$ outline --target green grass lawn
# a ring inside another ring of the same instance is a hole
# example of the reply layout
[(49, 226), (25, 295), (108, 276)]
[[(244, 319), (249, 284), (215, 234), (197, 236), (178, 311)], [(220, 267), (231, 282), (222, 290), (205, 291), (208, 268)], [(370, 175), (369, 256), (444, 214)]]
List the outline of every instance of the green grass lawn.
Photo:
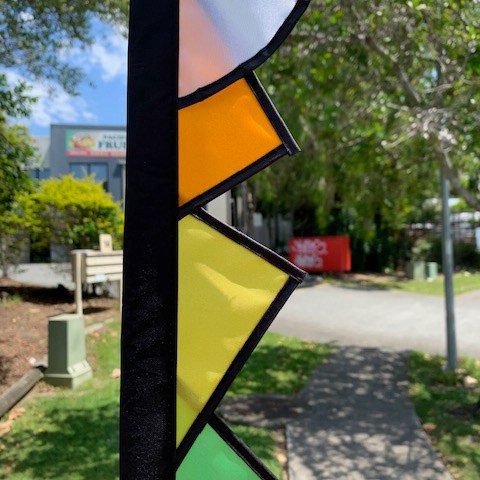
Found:
[(476, 412), (474, 407), (480, 398), (480, 387), (466, 388), (464, 378), (469, 375), (480, 382), (480, 361), (460, 360), (460, 370), (456, 373), (445, 372), (442, 368), (444, 364), (444, 358), (437, 356), (432, 356), (419, 352), (414, 352), (410, 355), (409, 366), (409, 373), (411, 380), (411, 397), (425, 430), (440, 453), (447, 463), (448, 467), (454, 478), (464, 480), (480, 480), (480, 412)]
[(118, 459), (118, 430), (119, 380), (110, 378), (112, 370), (119, 367), (119, 350), (120, 329), (118, 323), (111, 323), (101, 336), (87, 336), (87, 343), (90, 362), (94, 369), (95, 378), (74, 391), (59, 389), (34, 396), (23, 403), (25, 414), (15, 421), (12, 430), (0, 440), (0, 470), (0, 478), (24, 480), (63, 479), (73, 480), (82, 479), (117, 479)]
[[(431, 281), (425, 280), (411, 280), (403, 277), (371, 274), (372, 275), (359, 275), (354, 278), (348, 278), (326, 277), (325, 282), (351, 288), (366, 288), (388, 290), (395, 290), (413, 293), (432, 295), (443, 296), (444, 292), (443, 278), (441, 275), (436, 279)], [(454, 275), (454, 290), (457, 295), (480, 289), (480, 273), (475, 273), (461, 272)]]
[[(16, 420), (10, 432), (0, 439), (0, 477), (14, 480), (47, 479), (90, 480), (108, 480), (118, 478), (118, 430), (119, 380), (110, 377), (111, 372), (119, 366), (119, 352), (120, 330), (119, 323), (111, 323), (100, 334), (87, 336), (89, 360), (94, 369), (94, 378), (75, 391), (58, 389), (33, 396), (24, 402), (25, 413)], [(330, 347), (268, 333), (230, 390), (229, 397), (253, 393), (294, 393), (302, 387), (314, 369), (330, 351)], [(273, 433), (267, 430), (240, 426), (233, 429), (279, 477), (281, 468), (275, 453), (275, 441)]]
[[(232, 398), (236, 396), (254, 394), (293, 394), (299, 391), (306, 383), (317, 366), (332, 352), (333, 348), (329, 345), (323, 345), (294, 338), (268, 333), (261, 342), (227, 393), (227, 398)], [(232, 426), (233, 431), (254, 451), (277, 477), (281, 479), (282, 466), (276, 455), (274, 433), (265, 429), (243, 426)]]

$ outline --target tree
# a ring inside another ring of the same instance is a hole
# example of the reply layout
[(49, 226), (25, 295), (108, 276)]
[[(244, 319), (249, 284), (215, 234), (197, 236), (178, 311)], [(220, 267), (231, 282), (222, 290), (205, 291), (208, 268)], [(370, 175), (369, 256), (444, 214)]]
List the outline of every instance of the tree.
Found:
[(83, 48), (92, 42), (92, 20), (95, 18), (126, 27), (129, 1), (125, 0), (86, 0), (82, 1), (34, 0), (0, 0), (0, 64), (5, 68), (13, 68), (30, 77), (58, 83), (69, 93), (75, 93), (77, 85), (83, 76), (80, 68), (69, 65), (65, 53), (72, 47)]
[[(128, 13), (128, 0), (71, 1), (67, 2), (54, 0), (0, 0), (0, 66), (5, 70), (12, 68), (27, 78), (39, 79), (52, 83), (57, 83), (69, 93), (74, 94), (79, 83), (83, 76), (79, 68), (68, 64), (65, 53), (72, 47), (83, 48), (92, 41), (92, 20), (96, 17), (102, 20), (125, 26)], [(0, 258), (4, 277), (8, 274), (9, 266), (14, 263), (22, 246), (22, 216), (18, 214), (20, 206), (15, 200), (17, 195), (29, 191), (31, 185), (27, 174), (29, 161), (35, 156), (26, 128), (9, 125), (8, 118), (22, 119), (29, 115), (31, 106), (34, 101), (28, 94), (28, 86), (22, 82), (10, 85), (5, 74), (0, 72)]]
[[(306, 174), (282, 175), (290, 180), (286, 202), (298, 206), (298, 196), (307, 197), (307, 189), (316, 189), (321, 199), (317, 212), (319, 228), (353, 232), (365, 241), (377, 238), (380, 230), (396, 231), (417, 211), (427, 197), (437, 196), (438, 170), (444, 167), (456, 193), (478, 208), (478, 160), (474, 153), (478, 147), (478, 114), (476, 104), (480, 99), (479, 80), (480, 56), (477, 37), (480, 3), (467, 1), (447, 2), (426, 1), (314, 0), (309, 10), (289, 41), (284, 44), (273, 61), (263, 68), (262, 76), (271, 87), (270, 93), (296, 134), (307, 158), (312, 178)], [(275, 166), (267, 175), (282, 177), (279, 170), (292, 168), (285, 162)], [(261, 188), (260, 199), (272, 194)]]
[(17, 116), (25, 113), (31, 100), (25, 97), (25, 86), (20, 84), (12, 89), (8, 86), (5, 75), (0, 75), (0, 103), (3, 107), (0, 113), (0, 262), (3, 276), (7, 277), (10, 266), (16, 263), (18, 257), (24, 246), (27, 237), (23, 234), (22, 218), (15, 203), (17, 195), (30, 191), (32, 185), (26, 170), (26, 166), (30, 158), (35, 155), (27, 132), (24, 127), (8, 125), (6, 116)]

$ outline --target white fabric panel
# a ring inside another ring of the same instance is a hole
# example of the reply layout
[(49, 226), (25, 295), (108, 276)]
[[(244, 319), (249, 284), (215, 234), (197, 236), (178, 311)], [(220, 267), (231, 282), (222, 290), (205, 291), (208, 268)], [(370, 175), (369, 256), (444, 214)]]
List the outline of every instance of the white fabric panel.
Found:
[(296, 0), (180, 0), (180, 64), (179, 97), (185, 96), (200, 88), (216, 81), (229, 73), (239, 65), (252, 58), (270, 42), (295, 7)]

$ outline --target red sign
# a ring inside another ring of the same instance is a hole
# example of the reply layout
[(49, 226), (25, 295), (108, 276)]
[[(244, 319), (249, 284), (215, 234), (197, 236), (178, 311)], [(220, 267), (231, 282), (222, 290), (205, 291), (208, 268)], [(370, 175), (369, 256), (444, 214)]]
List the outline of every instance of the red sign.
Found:
[(351, 258), (350, 241), (348, 236), (325, 236), (323, 237), (298, 237), (289, 239), (290, 261), (302, 269), (308, 272), (342, 272), (351, 270)]

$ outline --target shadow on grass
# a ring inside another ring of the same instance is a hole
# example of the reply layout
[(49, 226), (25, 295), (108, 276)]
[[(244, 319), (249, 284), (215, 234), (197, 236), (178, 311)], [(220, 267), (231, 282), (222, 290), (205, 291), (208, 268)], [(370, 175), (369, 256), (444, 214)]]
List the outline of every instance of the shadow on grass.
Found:
[(19, 298), (23, 301), (32, 302), (30, 303), (46, 304), (50, 305), (60, 303), (69, 303), (73, 302), (73, 293), (69, 291), (64, 287), (59, 285), (57, 288), (50, 288), (23, 286), (6, 286), (0, 287), (0, 292), (5, 292), (10, 297), (15, 298)]
[[(66, 303), (70, 304), (74, 303), (74, 294), (61, 285), (55, 288), (49, 288), (30, 286), (0, 286), (0, 297), (4, 296), (6, 300), (11, 299), (20, 302), (27, 302), (44, 305), (53, 305)], [(93, 314), (105, 311), (110, 309), (110, 307), (90, 306), (84, 308), (84, 314)], [(83, 293), (83, 300), (103, 298), (95, 293)], [(72, 309), (70, 313), (75, 313), (75, 307), (72, 305)]]
[(85, 315), (89, 315), (106, 311), (111, 310), (111, 307), (90, 306), (88, 306), (83, 309), (84, 316)]
[(244, 426), (240, 425), (232, 425), (231, 427), (233, 431), (248, 447), (251, 451), (255, 453), (268, 468), (280, 479), (282, 467), (276, 457), (275, 442), (272, 432), (264, 429)]
[[(51, 424), (46, 428), (40, 428), (33, 432), (27, 424), (19, 431), (15, 429), (7, 439), (6, 448), (0, 455), (0, 464), (10, 464), (11, 470), (9, 478), (28, 479), (95, 479), (108, 480), (118, 478), (118, 403), (112, 402), (101, 405), (96, 408), (67, 410), (54, 408), (48, 409), (44, 412), (44, 417), (51, 419)], [(1, 456), (6, 456), (2, 462)]]
[[(12, 360), (11, 358), (0, 354), (0, 385), (3, 385), (9, 373), (11, 368)], [(5, 342), (0, 342), (0, 346)]]
[(281, 337), (270, 333), (258, 346), (230, 388), (227, 397), (233, 397), (241, 395), (277, 393), (275, 394), (295, 394), (303, 387), (314, 371), (334, 349), (332, 345), (320, 345), (313, 342), (307, 342), (297, 339)]
[(381, 284), (381, 283), (369, 280), (347, 280), (343, 281), (333, 280), (331, 282), (334, 286), (345, 289), (361, 290), (368, 291), (385, 291), (390, 290), (394, 287), (390, 284)]
[(443, 369), (444, 359), (439, 356), (432, 356), (419, 352), (412, 352), (409, 361), (409, 373), (413, 384), (412, 393), (412, 399), (423, 424), (427, 425), (428, 434), (453, 469), (462, 472), (462, 478), (471, 479), (477, 478), (480, 471), (480, 416), (478, 410), (480, 393), (477, 389), (464, 387), (464, 378), (467, 374), (480, 379), (480, 368), (471, 361), (460, 359), (460, 370), (456, 372), (448, 372)]

